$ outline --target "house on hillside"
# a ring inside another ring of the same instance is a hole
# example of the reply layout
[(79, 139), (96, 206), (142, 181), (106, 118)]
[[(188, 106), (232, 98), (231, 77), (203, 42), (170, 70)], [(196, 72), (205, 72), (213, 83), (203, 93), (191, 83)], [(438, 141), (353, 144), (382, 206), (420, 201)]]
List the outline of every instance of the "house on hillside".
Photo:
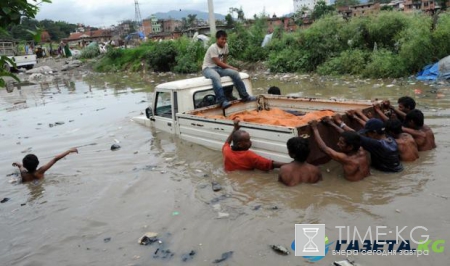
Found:
[[(405, 0), (404, 5), (404, 10), (405, 12), (409, 12), (420, 11), (432, 14), (434, 14), (436, 11), (441, 9), (441, 7), (438, 2), (437, 2), (433, 0)], [(446, 6), (449, 7), (450, 5), (450, 1), (446, 1)]]
[(350, 6), (349, 9), (351, 12), (351, 16), (354, 17), (364, 16), (366, 15), (375, 14), (379, 12), (380, 12), (380, 7), (381, 9), (380, 3), (375, 3), (373, 2), (371, 3), (362, 4), (358, 5)]
[(113, 35), (110, 29), (102, 29), (91, 31), (89, 29), (82, 32), (77, 32), (71, 33), (69, 37), (65, 39), (62, 40), (70, 45), (68, 46), (73, 46), (84, 47), (90, 43), (95, 41), (98, 42), (108, 42), (112, 39)]

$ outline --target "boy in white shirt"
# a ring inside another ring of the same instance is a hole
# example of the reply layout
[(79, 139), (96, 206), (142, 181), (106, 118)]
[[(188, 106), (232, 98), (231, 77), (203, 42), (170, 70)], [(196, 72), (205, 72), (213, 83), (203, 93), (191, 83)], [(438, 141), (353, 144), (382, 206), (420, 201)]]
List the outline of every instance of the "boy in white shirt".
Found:
[(224, 110), (232, 105), (227, 99), (226, 99), (220, 78), (224, 76), (228, 76), (232, 79), (242, 101), (244, 102), (255, 101), (256, 97), (249, 95), (246, 90), (245, 85), (241, 79), (238, 69), (227, 64), (227, 57), (229, 53), (227, 41), (227, 35), (225, 31), (219, 30), (216, 34), (216, 43), (211, 45), (208, 49), (205, 55), (202, 67), (203, 76), (212, 80), (214, 91), (218, 102)]

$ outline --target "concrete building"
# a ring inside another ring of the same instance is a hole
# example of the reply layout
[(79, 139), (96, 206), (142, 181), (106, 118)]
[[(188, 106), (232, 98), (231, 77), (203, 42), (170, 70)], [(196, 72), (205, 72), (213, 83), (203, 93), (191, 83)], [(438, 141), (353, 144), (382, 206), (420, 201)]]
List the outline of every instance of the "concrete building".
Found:
[(350, 5), (349, 9), (351, 12), (351, 16), (353, 17), (366, 16), (364, 15), (374, 14), (379, 12), (381, 7), (380, 4), (381, 3), (365, 3), (367, 4), (363, 4), (351, 6)]
[(151, 19), (144, 19), (143, 22), (142, 26), (143, 28), (144, 34), (145, 36), (149, 36), (152, 32), (153, 34), (152, 27), (152, 23)]
[(173, 32), (180, 28), (181, 28), (182, 22), (178, 20), (170, 19), (166, 19), (164, 20), (160, 20), (160, 23), (162, 28), (162, 32)]
[[(405, 0), (404, 3), (404, 11), (407, 12), (422, 11), (427, 13), (434, 14), (437, 10), (441, 9), (441, 7), (438, 2), (431, 0)], [(450, 1), (447, 1), (446, 6), (449, 7), (450, 5)]]
[(151, 21), (152, 33), (157, 33), (162, 32), (161, 25), (158, 20), (156, 16), (154, 15), (153, 14), (150, 18)]

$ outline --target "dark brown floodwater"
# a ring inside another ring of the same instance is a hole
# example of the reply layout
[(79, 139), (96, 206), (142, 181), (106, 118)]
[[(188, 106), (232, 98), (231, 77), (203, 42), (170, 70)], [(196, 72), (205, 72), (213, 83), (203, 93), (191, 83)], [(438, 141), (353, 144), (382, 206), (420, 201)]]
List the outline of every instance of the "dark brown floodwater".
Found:
[[(317, 184), (287, 188), (277, 182), (277, 171), (236, 173), (227, 174), (222, 170), (222, 153), (179, 140), (174, 136), (143, 127), (131, 121), (132, 117), (141, 113), (147, 105), (150, 91), (159, 82), (180, 78), (170, 75), (160, 77), (132, 75), (87, 75), (80, 73), (50, 83), (24, 86), (9, 93), (0, 89), (0, 199), (11, 198), (0, 206), (0, 265), (210, 265), (225, 252), (234, 251), (233, 256), (220, 265), (328, 265), (344, 257), (329, 255), (314, 264), (301, 257), (277, 255), (268, 245), (277, 244), (289, 247), (294, 239), (294, 223), (325, 223), (329, 240), (334, 241), (339, 237), (335, 225), (356, 226), (363, 233), (370, 226), (404, 227), (425, 226), (431, 239), (443, 239), (447, 241), (446, 251), (425, 256), (354, 256), (355, 261), (361, 265), (448, 265), (450, 250), (449, 174), (450, 116), (450, 87), (437, 87), (406, 80), (359, 80), (352, 78), (330, 79), (306, 76), (255, 76), (253, 93), (262, 93), (270, 85), (279, 85), (284, 93), (298, 93), (304, 96), (361, 99), (387, 98), (394, 100), (403, 95), (413, 96), (426, 115), (426, 122), (434, 130), (438, 149), (422, 153), (419, 162), (405, 164), (405, 171), (398, 174), (384, 174), (372, 170), (372, 176), (360, 182), (351, 183), (344, 180), (339, 165), (332, 162), (322, 166), (324, 180)], [(17, 172), (10, 164), (28, 153), (36, 153), (43, 164), (53, 156), (75, 146), (79, 146), (79, 154), (71, 154), (51, 168), (42, 182), (28, 184), (12, 183)], [(162, 245), (140, 246), (137, 241), (147, 231), (159, 233)], [(212, 192), (211, 181), (222, 183), (222, 192)], [(197, 253), (192, 258), (182, 263), (182, 256), (193, 250)], [(120, 150), (112, 152), (109, 147), (118, 141), (121, 146)], [(162, 251), (168, 249), (175, 255), (164, 258)], [(229, 215), (218, 220), (219, 213)], [(65, 124), (51, 127), (57, 121)]]

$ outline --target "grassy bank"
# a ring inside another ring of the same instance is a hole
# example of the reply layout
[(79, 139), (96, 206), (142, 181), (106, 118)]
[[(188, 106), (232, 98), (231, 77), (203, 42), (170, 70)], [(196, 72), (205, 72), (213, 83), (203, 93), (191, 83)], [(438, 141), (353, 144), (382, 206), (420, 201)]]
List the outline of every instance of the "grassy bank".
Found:
[[(247, 30), (238, 25), (234, 30), (229, 32), (229, 45), (231, 56), (230, 60), (231, 64), (241, 61), (247, 63), (265, 61), (272, 72), (316, 72), (322, 75), (336, 75), (349, 74), (375, 78), (407, 76), (418, 71), (424, 66), (450, 54), (450, 13), (443, 13), (434, 18), (424, 14), (408, 14), (401, 12), (387, 11), (372, 16), (353, 18), (347, 21), (338, 16), (329, 16), (316, 21), (310, 28), (293, 32), (284, 32), (279, 28), (275, 30), (271, 43), (264, 48), (259, 47), (267, 30), (265, 23), (260, 19)], [(150, 42), (136, 48), (123, 50), (117, 49), (111, 50), (95, 64), (94, 69), (104, 72), (125, 70), (138, 71), (144, 69), (152, 69), (156, 71), (171, 71), (181, 73), (191, 73), (200, 71), (202, 60), (206, 50), (201, 43), (193, 42), (186, 38), (158, 43)]]

